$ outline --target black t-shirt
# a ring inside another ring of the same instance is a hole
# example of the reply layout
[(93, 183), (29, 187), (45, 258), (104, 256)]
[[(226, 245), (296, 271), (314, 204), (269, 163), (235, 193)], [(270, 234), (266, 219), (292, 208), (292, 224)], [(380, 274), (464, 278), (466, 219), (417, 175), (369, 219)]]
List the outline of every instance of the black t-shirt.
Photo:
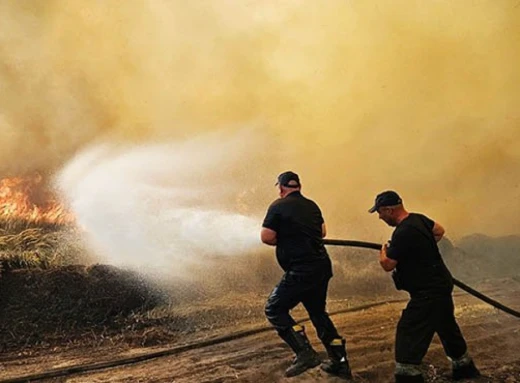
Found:
[(269, 207), (262, 226), (277, 232), (277, 239), (276, 254), (278, 262), (285, 271), (310, 272), (324, 271), (331, 274), (330, 260), (324, 245), (322, 235), (322, 225), (324, 221), (321, 211), (316, 203), (304, 197), (298, 190), (282, 198), (275, 201)]
[(450, 273), (443, 261), (436, 242), (433, 232), (434, 221), (421, 214), (412, 213), (398, 225), (394, 231), (391, 240), (387, 253), (387, 257), (397, 261), (396, 271), (402, 284), (403, 289), (411, 293), (442, 293), (451, 292), (453, 288), (453, 281)]

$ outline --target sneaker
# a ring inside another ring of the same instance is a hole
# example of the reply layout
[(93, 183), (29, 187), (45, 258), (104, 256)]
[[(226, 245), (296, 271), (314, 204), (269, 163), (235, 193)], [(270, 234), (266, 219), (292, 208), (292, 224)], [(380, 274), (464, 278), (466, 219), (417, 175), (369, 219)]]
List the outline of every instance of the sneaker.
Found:
[(291, 366), (285, 371), (285, 377), (293, 377), (301, 374), (309, 369), (313, 368), (317, 366), (321, 363), (317, 353), (312, 349), (306, 349), (299, 354), (293, 362)]

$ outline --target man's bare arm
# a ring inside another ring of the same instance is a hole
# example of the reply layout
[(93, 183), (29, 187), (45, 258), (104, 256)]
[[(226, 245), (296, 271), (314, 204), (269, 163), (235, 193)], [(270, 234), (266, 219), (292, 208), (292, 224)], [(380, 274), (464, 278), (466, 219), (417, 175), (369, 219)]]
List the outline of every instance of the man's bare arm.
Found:
[(268, 228), (262, 227), (261, 234), (261, 241), (266, 244), (271, 246), (275, 246), (277, 243), (277, 232)]
[(322, 225), (322, 238), (325, 238), (327, 233), (326, 225), (324, 222)]
[(436, 222), (435, 221), (432, 231), (436, 241), (438, 242), (441, 240), (445, 233), (445, 229), (439, 224)]
[(387, 244), (384, 244), (382, 248), (381, 248), (379, 260), (381, 266), (385, 271), (389, 272), (393, 270), (396, 266), (398, 262), (392, 259), (387, 257)]

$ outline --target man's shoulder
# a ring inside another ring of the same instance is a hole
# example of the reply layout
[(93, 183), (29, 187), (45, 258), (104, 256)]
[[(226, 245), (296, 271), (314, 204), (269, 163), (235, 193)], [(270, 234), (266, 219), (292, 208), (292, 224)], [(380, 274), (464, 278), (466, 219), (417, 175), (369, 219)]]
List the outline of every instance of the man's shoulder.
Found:
[(398, 227), (399, 228), (403, 228), (416, 226), (425, 221), (426, 220), (430, 220), (427, 216), (421, 213), (409, 213), (408, 217), (404, 220), (402, 222)]
[(416, 213), (410, 213), (407, 218), (403, 220), (400, 224), (398, 224), (394, 231), (392, 235), (394, 238), (397, 237), (403, 237), (414, 231), (417, 226), (418, 228), (418, 222), (419, 218)]
[(392, 235), (393, 239), (399, 238), (408, 239), (414, 238), (420, 233), (425, 233), (425, 227), (433, 226), (433, 221), (429, 218), (423, 214), (419, 213), (409, 213), (408, 217), (399, 224), (395, 229)]
[(301, 194), (300, 193), (299, 198), (309, 205), (316, 206), (314, 207), (319, 207), (319, 205), (314, 200), (307, 197)]
[(270, 204), (269, 209), (272, 209), (277, 207), (283, 204), (284, 204), (284, 199), (280, 198), (279, 198), (275, 200)]
[(417, 219), (422, 219), (427, 218), (429, 219), (426, 215), (422, 213), (412, 212), (408, 214), (410, 215), (410, 216)]
[(293, 205), (310, 207), (314, 208), (319, 209), (318, 205), (315, 201), (308, 198), (299, 193), (289, 194), (286, 198), (281, 198), (277, 199), (271, 203), (269, 209), (278, 209)]
[(410, 218), (409, 222), (410, 226), (419, 227), (417, 228), (422, 228), (425, 226), (429, 228), (430, 229), (432, 229), (434, 225), (434, 221), (430, 218), (424, 214), (420, 213), (410, 213), (411, 220)]

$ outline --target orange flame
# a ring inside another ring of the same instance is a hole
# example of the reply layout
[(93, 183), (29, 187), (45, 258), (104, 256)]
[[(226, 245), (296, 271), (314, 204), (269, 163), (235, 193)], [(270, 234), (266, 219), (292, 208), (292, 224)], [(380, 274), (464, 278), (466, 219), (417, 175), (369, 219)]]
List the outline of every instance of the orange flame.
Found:
[(0, 180), (0, 220), (22, 220), (34, 223), (70, 224), (74, 222), (74, 217), (56, 198), (54, 194), (46, 187), (41, 175), (37, 174), (30, 176), (5, 178)]

